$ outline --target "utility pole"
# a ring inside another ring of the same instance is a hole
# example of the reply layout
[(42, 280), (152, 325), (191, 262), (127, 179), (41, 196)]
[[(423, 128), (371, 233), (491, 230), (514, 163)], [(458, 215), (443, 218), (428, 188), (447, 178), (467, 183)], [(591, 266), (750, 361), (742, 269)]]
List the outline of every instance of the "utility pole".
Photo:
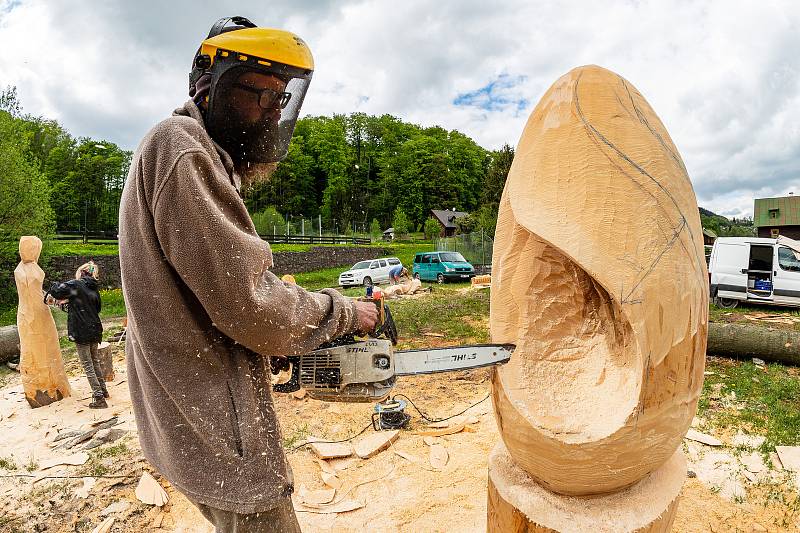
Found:
[(482, 262), (482, 266), (485, 271), (485, 257), (484, 236), (484, 230), (485, 229), (481, 228), (481, 248)]
[(87, 218), (88, 208), (88, 200), (85, 200), (84, 205), (84, 227), (83, 240), (83, 244), (87, 244), (88, 240)]

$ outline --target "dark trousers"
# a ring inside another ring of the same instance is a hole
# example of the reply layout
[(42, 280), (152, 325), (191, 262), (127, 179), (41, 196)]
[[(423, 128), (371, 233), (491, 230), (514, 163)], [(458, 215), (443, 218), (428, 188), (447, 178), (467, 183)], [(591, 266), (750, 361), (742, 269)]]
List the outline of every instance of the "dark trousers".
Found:
[(258, 513), (248, 514), (239, 514), (214, 508), (189, 500), (193, 504), (199, 509), (205, 518), (215, 526), (217, 533), (300, 533), (301, 530), (295, 514), (291, 498), (286, 498), (270, 510)]
[(84, 344), (76, 343), (78, 356), (88, 380), (91, 388), (93, 397), (97, 398), (102, 397), (106, 388), (100, 364), (98, 349), (98, 343)]

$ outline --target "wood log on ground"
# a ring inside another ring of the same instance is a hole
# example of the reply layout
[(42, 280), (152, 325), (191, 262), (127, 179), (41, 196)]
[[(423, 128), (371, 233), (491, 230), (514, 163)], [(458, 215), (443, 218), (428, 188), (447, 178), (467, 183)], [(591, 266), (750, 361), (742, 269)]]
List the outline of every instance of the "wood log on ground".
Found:
[(781, 329), (770, 329), (764, 326), (746, 324), (724, 323), (709, 323), (707, 354), (714, 355), (744, 358), (755, 357), (769, 361), (800, 365), (800, 332)]
[(628, 533), (661, 533), (670, 531), (678, 505), (679, 495), (686, 476), (686, 461), (681, 451), (675, 452), (670, 459), (639, 482), (624, 490), (606, 495), (583, 497), (566, 496), (553, 493), (543, 488), (515, 464), (501, 442), (489, 455), (489, 466), (487, 528), (488, 533), (548, 533), (555, 532)]
[(663, 124), (641, 94), (627, 80), (598, 66), (576, 68), (555, 82), (535, 108), (522, 134), (501, 200), (493, 253), (490, 327), (493, 342), (517, 344), (510, 362), (493, 372), (493, 403), (500, 433), (515, 462), (549, 490), (568, 495), (587, 495), (616, 491), (632, 485), (666, 462), (679, 446), (694, 415), (702, 388), (708, 311), (708, 283), (700, 221), (694, 191), (682, 161)]
[(17, 325), (13, 325), (9, 326), (0, 327), (0, 363), (4, 363), (20, 354), (20, 341)]

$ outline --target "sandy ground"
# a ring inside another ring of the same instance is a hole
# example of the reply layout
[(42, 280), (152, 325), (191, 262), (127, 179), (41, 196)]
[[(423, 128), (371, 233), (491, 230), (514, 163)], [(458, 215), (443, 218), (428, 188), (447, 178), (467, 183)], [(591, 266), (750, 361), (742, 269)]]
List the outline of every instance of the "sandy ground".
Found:
[[(125, 377), (122, 350), (116, 353), (116, 379), (110, 383), (111, 397), (109, 410), (88, 410), (88, 385), (75, 366), (71, 368), (74, 396), (51, 406), (33, 410), (27, 406), (18, 380), (0, 391), (0, 458), (12, 459), (18, 468), (0, 474), (91, 476), (98, 473), (130, 477), (99, 478), (85, 499), (76, 494), (84, 479), (0, 478), (0, 531), (90, 531), (102, 521), (101, 511), (114, 502), (125, 502), (128, 507), (108, 514), (117, 518), (110, 531), (153, 531), (212, 532), (204, 518), (141, 458)], [(486, 531), (487, 455), (499, 438), (488, 399), (466, 412), (478, 419), (468, 430), (434, 439), (446, 448), (450, 459), (442, 470), (434, 470), (428, 462), (429, 446), (414, 432), (425, 428), (411, 406), (406, 410), (414, 416), (409, 430), (403, 431), (391, 448), (367, 460), (358, 460), (337, 474), (343, 483), (334, 500), (353, 499), (364, 507), (345, 513), (297, 513), (304, 531)], [(750, 482), (733, 466), (724, 472), (742, 484), (744, 492), (723, 497), (719, 484), (701, 472), (686, 483), (673, 530), (678, 532), (767, 531), (799, 531), (800, 518), (788, 503), (798, 494), (785, 483)], [(338, 440), (358, 432), (369, 423), (372, 404), (335, 404), (277, 394), (276, 403), (287, 442), (295, 446), (311, 435)], [(403, 378), (394, 392), (405, 394), (432, 417), (447, 417), (484, 398), (490, 392), (487, 369), (443, 375)], [(40, 466), (50, 458), (83, 450), (54, 450), (51, 446), (58, 431), (85, 427), (114, 415), (119, 417), (117, 427), (129, 431), (122, 439), (93, 450), (89, 461), (81, 466), (57, 466), (43, 471)], [(306, 447), (289, 453), (298, 489), (303, 486), (310, 490), (323, 488), (318, 461)], [(143, 470), (150, 471), (168, 492), (170, 501), (161, 508), (141, 504), (133, 492)], [(733, 453), (732, 449), (711, 449), (696, 443), (689, 444), (690, 469), (707, 453)]]

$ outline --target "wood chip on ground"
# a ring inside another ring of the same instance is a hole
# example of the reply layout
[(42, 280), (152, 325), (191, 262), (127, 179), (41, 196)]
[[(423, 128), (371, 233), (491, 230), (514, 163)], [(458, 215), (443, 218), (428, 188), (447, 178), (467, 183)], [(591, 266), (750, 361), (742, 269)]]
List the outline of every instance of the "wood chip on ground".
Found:
[(687, 439), (705, 444), (709, 446), (722, 446), (723, 443), (715, 437), (700, 432), (690, 428), (685, 437)]
[(454, 426), (438, 429), (418, 431), (414, 432), (415, 435), (428, 436), (434, 437), (448, 435), (458, 433), (464, 430), (467, 424), (462, 423)]
[(168, 502), (168, 495), (157, 481), (152, 475), (145, 471), (142, 475), (135, 491), (136, 497), (142, 502), (149, 505), (162, 506)]
[(386, 448), (399, 437), (399, 430), (393, 430), (391, 431), (383, 431), (374, 433), (366, 436), (354, 444), (354, 450), (357, 456), (363, 459), (369, 458), (377, 454)]
[(429, 461), (432, 467), (438, 470), (442, 469), (446, 466), (449, 459), (449, 455), (446, 448), (440, 444), (435, 444), (430, 446), (429, 453)]
[(352, 455), (353, 451), (351, 445), (348, 443), (337, 443), (313, 442), (310, 445), (311, 450), (321, 459), (330, 459), (348, 457)]

